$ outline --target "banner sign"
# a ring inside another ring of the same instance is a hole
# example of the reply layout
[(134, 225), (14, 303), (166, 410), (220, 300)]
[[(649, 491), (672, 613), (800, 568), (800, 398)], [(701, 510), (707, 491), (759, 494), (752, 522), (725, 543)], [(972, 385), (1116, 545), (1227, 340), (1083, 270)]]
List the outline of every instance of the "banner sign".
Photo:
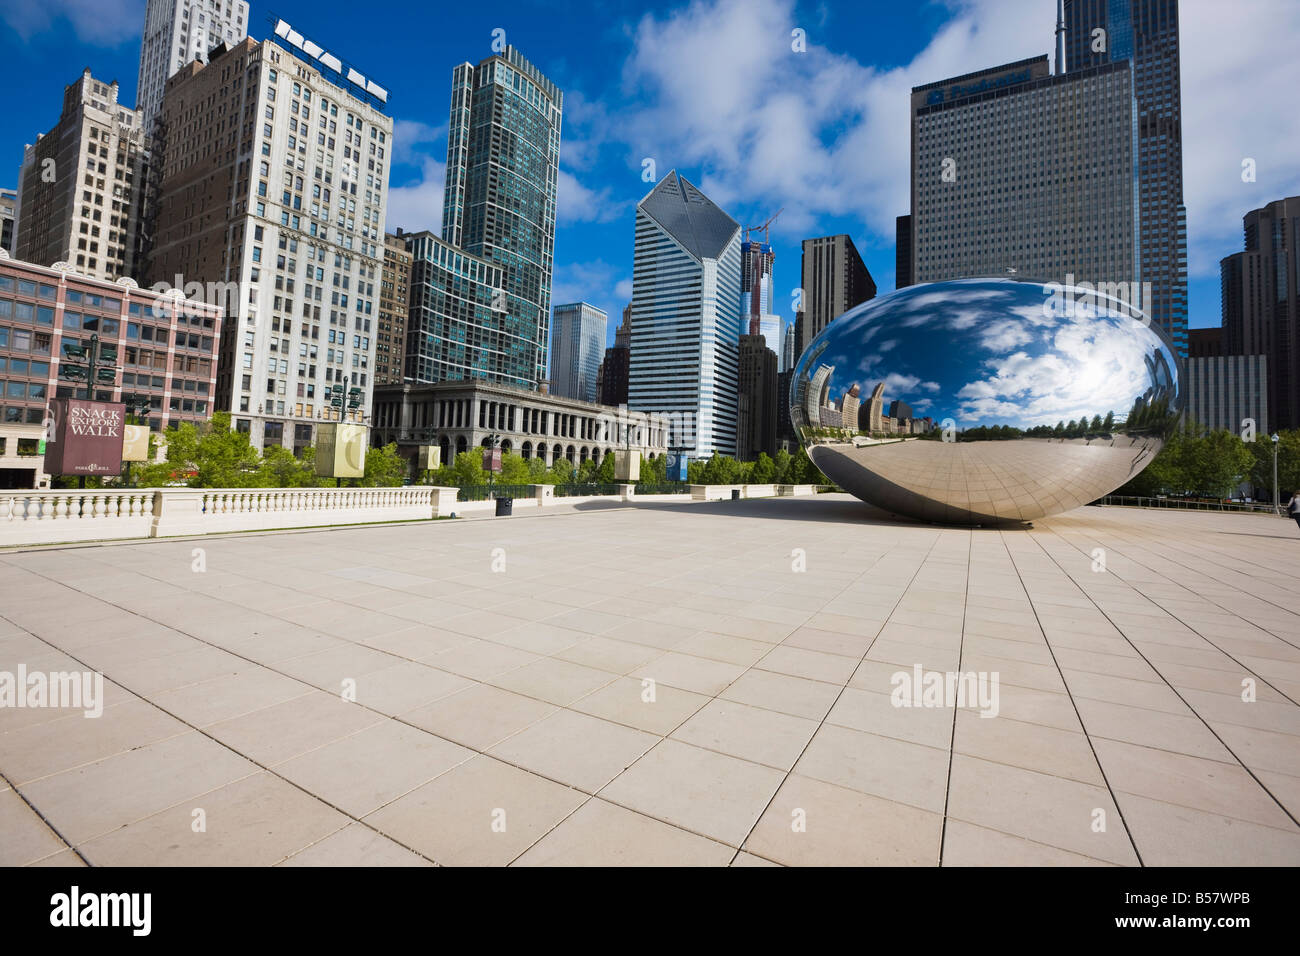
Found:
[(639, 480), (640, 456), (640, 450), (620, 449), (614, 451), (615, 480), (619, 482), (631, 483)]
[(105, 476), (120, 476), (125, 426), (125, 404), (65, 398), (51, 401), (48, 412), (53, 421), (53, 438), (47, 441), (43, 470), (52, 475)]
[(499, 448), (484, 449), (482, 466), (484, 471), (495, 473), (499, 473), (502, 469), (502, 450)]
[(149, 460), (149, 444), (150, 430), (147, 425), (136, 425), (126, 424), (124, 428), (124, 438), (121, 458), (123, 462), (141, 462)]
[(344, 477), (355, 478), (364, 477), (367, 435), (367, 426), (353, 423), (322, 423), (317, 428), (315, 467), (317, 476), (340, 478)]
[(441, 448), (437, 445), (422, 445), (418, 447), (417, 464), (417, 470), (421, 472), (436, 470), (441, 466)]

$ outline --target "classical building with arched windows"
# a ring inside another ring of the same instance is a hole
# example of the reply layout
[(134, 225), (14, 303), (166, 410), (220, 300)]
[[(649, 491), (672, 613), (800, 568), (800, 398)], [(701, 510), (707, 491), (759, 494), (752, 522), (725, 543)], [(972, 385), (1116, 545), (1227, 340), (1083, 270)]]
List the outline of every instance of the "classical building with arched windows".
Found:
[(376, 447), (395, 441), (404, 457), (414, 457), (418, 445), (438, 445), (444, 464), (459, 452), (486, 445), (493, 434), (500, 438), (500, 447), (526, 458), (542, 458), (549, 466), (560, 458), (568, 458), (576, 466), (589, 459), (602, 460), (607, 452), (630, 446), (649, 459), (669, 450), (670, 418), (477, 380), (375, 387), (371, 441)]

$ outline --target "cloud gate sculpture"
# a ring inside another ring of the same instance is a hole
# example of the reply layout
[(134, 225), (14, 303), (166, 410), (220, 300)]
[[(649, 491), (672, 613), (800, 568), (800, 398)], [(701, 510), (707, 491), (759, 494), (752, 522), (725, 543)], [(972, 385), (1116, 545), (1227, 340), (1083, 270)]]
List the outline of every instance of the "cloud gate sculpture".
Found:
[(1168, 337), (1127, 301), (1127, 290), (1040, 283), (1011, 278), (987, 278), (916, 285), (870, 301), (841, 315), (812, 341), (795, 366), (790, 395), (791, 420), (812, 461), (836, 484), (868, 503), (897, 514), (927, 521), (976, 524), (1029, 521), (1084, 505), (1116, 489), (1141, 471), (1159, 451), (1182, 410), (1178, 356)]

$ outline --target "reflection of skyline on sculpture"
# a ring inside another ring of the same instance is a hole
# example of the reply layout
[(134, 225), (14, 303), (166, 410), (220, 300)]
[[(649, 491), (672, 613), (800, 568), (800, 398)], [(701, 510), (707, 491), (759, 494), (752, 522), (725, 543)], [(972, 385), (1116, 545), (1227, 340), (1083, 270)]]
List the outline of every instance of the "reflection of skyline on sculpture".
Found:
[[(1063, 316), (1044, 286), (1019, 280), (989, 279), (942, 283), (942, 292), (933, 285), (913, 286), (858, 307), (835, 321), (837, 336), (831, 341), (814, 342), (798, 367), (816, 350), (818, 364), (843, 369), (853, 366), (853, 382), (866, 390), (883, 381), (887, 400), (902, 400), (920, 417), (927, 416), (938, 422), (951, 417), (959, 429), (993, 425), (1048, 426), (1110, 413), (1122, 422), (1135, 399), (1155, 380), (1168, 387), (1172, 354), (1160, 357), (1163, 372), (1147, 367), (1148, 327), (1127, 317), (1125, 304), (1093, 294), (1098, 306), (1082, 306)], [(1128, 395), (1122, 407), (1097, 407), (1098, 395)], [(863, 352), (851, 354), (835, 342), (851, 342)], [(927, 345), (918, 349), (914, 339), (923, 328)]]
[(1089, 305), (1059, 308), (1076, 291), (1017, 279), (965, 279), (910, 287), (850, 310), (821, 333), (797, 364), (791, 388), (791, 418), (813, 461), (832, 479), (858, 496), (898, 512), (942, 520), (1027, 520), (1084, 504), (1114, 489), (1143, 468), (1159, 449), (1181, 407), (1178, 361), (1165, 335), (1130, 315), (1127, 303), (1093, 293)]

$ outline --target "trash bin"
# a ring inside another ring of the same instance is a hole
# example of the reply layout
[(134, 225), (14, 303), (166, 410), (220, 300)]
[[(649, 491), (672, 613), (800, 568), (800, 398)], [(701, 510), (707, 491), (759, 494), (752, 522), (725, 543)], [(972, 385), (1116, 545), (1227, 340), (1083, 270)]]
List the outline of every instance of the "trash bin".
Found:
[(731, 500), (739, 500), (741, 497), (741, 493), (739, 489), (731, 489)]
[(495, 512), (496, 516), (508, 516), (512, 515), (513, 497), (497, 497)]

